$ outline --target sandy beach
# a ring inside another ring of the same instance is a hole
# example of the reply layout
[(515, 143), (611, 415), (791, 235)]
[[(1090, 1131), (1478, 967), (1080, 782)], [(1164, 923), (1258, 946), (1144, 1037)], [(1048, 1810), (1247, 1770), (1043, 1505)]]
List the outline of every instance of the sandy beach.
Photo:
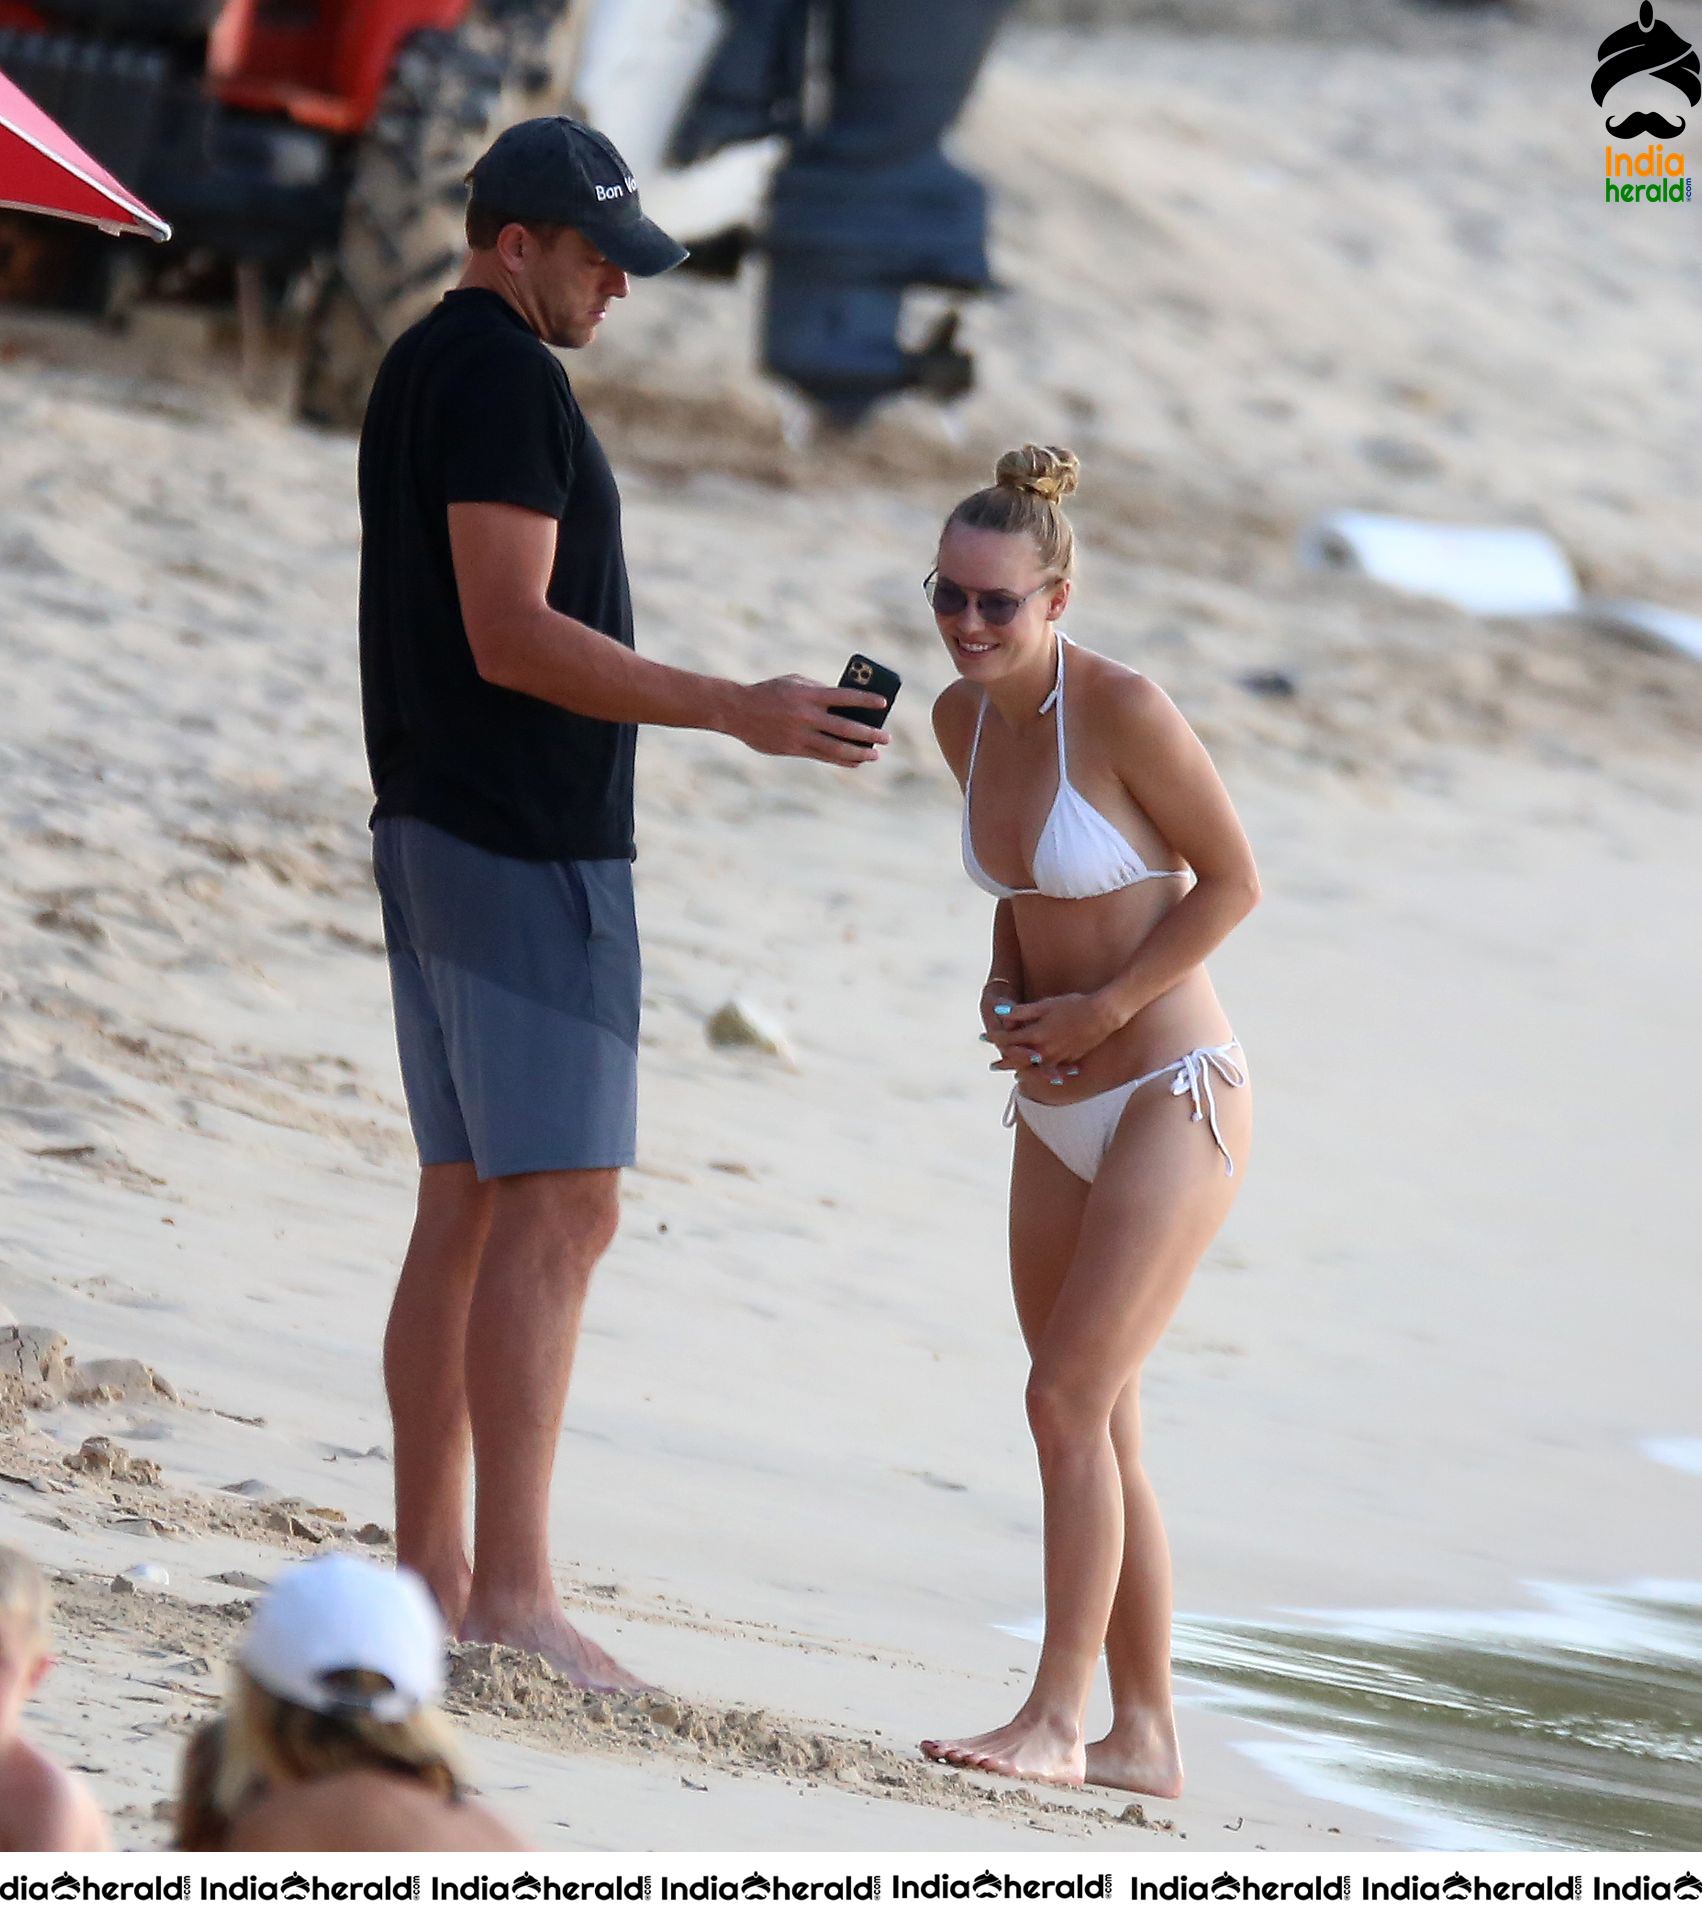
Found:
[[(1447, 19), (1367, 40), (1024, 29), (1004, 41), (959, 140), (996, 189), (1000, 297), (971, 317), (982, 383), (950, 416), (905, 400), (856, 441), (822, 440), (751, 369), (752, 285), (644, 285), (570, 372), (620, 471), (641, 648), (686, 667), (833, 679), (855, 645), (905, 674), (893, 749), (866, 775), (767, 762), (708, 736), (650, 734), (640, 750), (638, 892), (647, 959), (640, 1162), (590, 1308), (554, 1496), (563, 1591), (615, 1654), (673, 1696), (609, 1709), (487, 1651), (457, 1662), (454, 1709), (491, 1804), (542, 1847), (1243, 1848), (1702, 1843), (1702, 1812), (1665, 1764), (1587, 1727), (1650, 1728), (1702, 1661), (1702, 1528), (1690, 1157), (1702, 1040), (1688, 1004), (1702, 909), (1702, 667), (1559, 619), (1487, 621), (1296, 565), (1300, 529), (1337, 506), (1546, 528), (1595, 590), (1701, 612), (1697, 361), (1679, 346), (1699, 288), (1690, 208), (1603, 208), (1590, 28)], [(248, 403), (203, 317), (147, 310), (126, 337), (0, 312), (0, 808), (0, 1526), (56, 1573), (62, 1660), (31, 1723), (88, 1777), (127, 1846), (162, 1845), (178, 1732), (207, 1709), (255, 1583), (330, 1539), (383, 1553), (391, 1500), (377, 1347), (414, 1188), (370, 867), (356, 687), (354, 445)], [(923, 1764), (916, 1741), (993, 1724), (1021, 1699), (1040, 1602), (1039, 1504), (1004, 1264), (1002, 1095), (975, 1037), (989, 910), (958, 869), (956, 794), (926, 724), (949, 670), (919, 591), (943, 511), (1022, 439), (1068, 442), (1084, 459), (1074, 639), (1137, 665), (1169, 689), (1218, 759), (1259, 855), (1266, 900), (1213, 964), (1258, 1082), (1259, 1138), (1245, 1193), (1147, 1374), (1150, 1453), (1176, 1556), (1187, 1793), (1176, 1805), (1002, 1786)], [(1324, 1664), (1370, 1646), (1438, 1707), (1422, 1727), (1454, 1784), (1416, 1781), (1409, 1728), (1335, 1668), (1316, 1686), (1272, 1680), (1295, 1633)], [(795, 1060), (710, 1047), (704, 1021), (734, 994), (768, 1010)], [(1525, 1796), (1553, 1736), (1580, 1739), (1577, 1778)], [(141, 1362), (102, 1382), (63, 1372), (65, 1356)], [(111, 1590), (139, 1562), (165, 1569), (170, 1587)]]

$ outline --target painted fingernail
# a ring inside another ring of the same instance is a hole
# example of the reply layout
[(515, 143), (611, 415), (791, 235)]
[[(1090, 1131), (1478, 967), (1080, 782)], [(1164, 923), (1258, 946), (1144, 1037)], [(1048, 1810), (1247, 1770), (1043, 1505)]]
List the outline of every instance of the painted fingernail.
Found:
[(1081, 1071), (1078, 1066), (1071, 1066), (1066, 1069), (1067, 1077), (1077, 1077)]
[(1007, 1017), (1013, 1010), (1011, 1003), (1002, 1003), (996, 1004), (993, 1010), (998, 1017)]
[(1062, 1077), (1055, 1075), (1050, 1077), (1050, 1084), (1057, 1086), (1061, 1086), (1065, 1083)]
[(1042, 1057), (1037, 1053), (1031, 1053), (1030, 1058), (1030, 1063), (1035, 1066), (1042, 1064)]

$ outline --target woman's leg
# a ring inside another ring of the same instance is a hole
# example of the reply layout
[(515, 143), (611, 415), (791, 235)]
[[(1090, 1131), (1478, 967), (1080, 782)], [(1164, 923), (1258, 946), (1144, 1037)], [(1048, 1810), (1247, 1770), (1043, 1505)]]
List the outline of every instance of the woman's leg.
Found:
[(1091, 1189), (1021, 1121), (1015, 1128), (1009, 1202), (1008, 1245), (1014, 1303), (1022, 1336), (1031, 1359), (1038, 1348), (1075, 1254)]
[[(1168, 1634), (1168, 1576), (1157, 1514), (1143, 1476), (1128, 1475), (1112, 1442), (1112, 1412), (1153, 1348), (1237, 1190), (1207, 1129), (1186, 1124), (1186, 1114), (1156, 1091), (1132, 1098), (1088, 1197), (1075, 1254), (1034, 1348), (1027, 1406), (1041, 1465), (1045, 1514), (1046, 1634), (1031, 1696), (1010, 1724), (982, 1740), (941, 1745), (941, 1757), (999, 1772), (1074, 1783), (1085, 1777), (1082, 1717), (1126, 1564), (1135, 1562), (1128, 1588), (1129, 1712), (1169, 1727), (1169, 1665), (1157, 1672), (1153, 1651)], [(1245, 1089), (1219, 1091), (1219, 1122), (1239, 1168), (1250, 1134), (1250, 1096)], [(1132, 1497), (1134, 1538), (1125, 1540), (1125, 1500)]]
[(1086, 1747), (1087, 1783), (1163, 1798), (1177, 1798), (1182, 1788), (1182, 1766), (1171, 1698), (1170, 1642), (1173, 1605), (1169, 1546), (1157, 1500), (1140, 1455), (1141, 1416), (1138, 1372), (1123, 1390), (1111, 1415), (1111, 1436), (1123, 1490), (1124, 1534), (1123, 1558), (1105, 1644), (1113, 1704), (1113, 1726), (1106, 1737)]
[[(1106, 1737), (1087, 1748), (1088, 1782), (1170, 1799), (1180, 1794), (1183, 1776), (1172, 1701), (1171, 1680), (1172, 1573), (1169, 1547), (1161, 1512), (1141, 1455), (1140, 1373), (1137, 1368), (1113, 1406), (1110, 1426), (1123, 1489), (1124, 1549), (1117, 1590), (1105, 1639), (1113, 1706), (1113, 1725)], [(1235, 1178), (1221, 1178), (1221, 1163), (1214, 1169), (1219, 1210), (1193, 1257), (1196, 1266), (1238, 1190), (1251, 1136), (1251, 1089), (1218, 1090), (1220, 1128), (1236, 1162)]]
[[(1015, 1128), (1009, 1199), (1009, 1251), (1013, 1293), (1019, 1325), (1032, 1360), (1074, 1256), (1090, 1188), (1066, 1166), (1020, 1120)], [(923, 1740), (920, 1747), (926, 1756), (970, 1765), (969, 1756), (995, 1735), (987, 1734), (968, 1741)]]

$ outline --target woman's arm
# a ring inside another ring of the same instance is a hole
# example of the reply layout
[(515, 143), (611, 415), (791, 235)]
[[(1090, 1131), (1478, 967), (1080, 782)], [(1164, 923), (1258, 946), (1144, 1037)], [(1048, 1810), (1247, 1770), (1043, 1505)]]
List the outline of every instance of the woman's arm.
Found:
[(1107, 705), (1116, 728), (1118, 771), (1128, 789), (1166, 841), (1182, 856), (1196, 876), (1196, 884), (1158, 924), (1099, 995), (1116, 1030), (1200, 966), (1259, 901), (1261, 889), (1251, 848), (1225, 788), (1204, 746), (1167, 695), (1151, 681), (1139, 676), (1119, 683)]
[(994, 1070), (1017, 1070), (1028, 1058), (1026, 1053), (1005, 1043), (1008, 1010), (1025, 1000), (1024, 972), (1013, 904), (1006, 898), (996, 904), (993, 925), (992, 959), (988, 978), (980, 997), (981, 1035), (999, 1049), (998, 1059), (992, 1063)]
[[(1005, 1023), (994, 1007), (1022, 1002), (1025, 992), (1023, 965), (1012, 902), (1002, 898), (997, 904), (993, 920), (992, 951), (988, 977), (979, 1000), (983, 1037), (999, 1045), (998, 1037)], [(961, 789), (965, 784), (977, 700), (972, 690), (961, 679), (947, 687), (936, 699), (931, 713), (937, 743)], [(1019, 1061), (1014, 1053), (1007, 1060), (1002, 1046), (999, 1064), (1014, 1068)]]
[(1201, 876), (1197, 884), (1137, 948), (1128, 965), (1099, 992), (1112, 1032), (1119, 1029), (1204, 962), (1257, 903), (1260, 896), (1256, 877), (1250, 882), (1224, 877)]
[(987, 987), (999, 985), (1008, 990), (1000, 994), (1002, 1000), (1019, 1001), (1024, 997), (1024, 976), (1022, 956), (1017, 933), (1014, 907), (1009, 899), (1000, 899), (995, 908), (992, 932), (992, 950)]
[(1187, 861), (1197, 884), (1156, 925), (1117, 974), (1095, 993), (1051, 997), (1020, 1008), (1008, 1025), (1043, 1063), (1057, 1069), (1081, 1060), (1204, 962), (1259, 901), (1260, 887), (1252, 852), (1228, 795), (1202, 743), (1163, 691), (1141, 676), (1118, 677), (1095, 696), (1095, 707), (1120, 778), (1163, 837)]

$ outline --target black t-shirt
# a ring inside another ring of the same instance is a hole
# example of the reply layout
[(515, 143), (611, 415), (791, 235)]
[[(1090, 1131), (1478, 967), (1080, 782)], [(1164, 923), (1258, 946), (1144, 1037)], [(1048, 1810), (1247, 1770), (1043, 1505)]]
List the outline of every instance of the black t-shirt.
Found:
[(451, 555), (447, 510), (451, 503), (505, 503), (547, 514), (559, 523), (548, 605), (629, 647), (634, 638), (616, 484), (603, 450), (581, 412), (560, 362), (503, 298), (484, 289), (459, 289), (396, 341), (383, 360), (368, 407), (360, 445), (359, 490), (363, 535), (360, 596), (361, 683), (367, 752), (377, 802), (373, 816), (412, 815), (491, 851), (533, 859), (633, 858), (634, 726), (585, 717), (480, 678), (463, 623)]

